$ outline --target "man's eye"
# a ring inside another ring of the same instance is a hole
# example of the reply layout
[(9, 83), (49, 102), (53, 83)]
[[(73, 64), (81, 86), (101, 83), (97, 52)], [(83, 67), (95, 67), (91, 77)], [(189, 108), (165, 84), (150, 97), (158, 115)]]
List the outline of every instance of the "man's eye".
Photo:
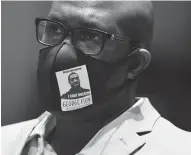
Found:
[(51, 33), (61, 33), (61, 29), (56, 26), (52, 25), (53, 26), (47, 26), (46, 31), (46, 32)]
[(81, 34), (81, 39), (84, 40), (98, 40), (100, 38), (95, 34)]

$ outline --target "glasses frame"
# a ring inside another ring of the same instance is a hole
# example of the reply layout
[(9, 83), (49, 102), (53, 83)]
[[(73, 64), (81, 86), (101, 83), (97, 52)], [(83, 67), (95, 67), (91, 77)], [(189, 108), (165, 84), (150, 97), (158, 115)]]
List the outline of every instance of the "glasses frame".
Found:
[[(132, 42), (133, 44), (132, 49), (135, 50), (141, 47), (140, 43), (139, 41), (135, 41), (131, 39), (128, 37), (121, 36), (113, 34), (111, 34), (107, 32), (100, 30), (92, 28), (70, 28), (70, 29), (66, 27), (63, 23), (56, 21), (44, 18), (35, 18), (36, 32), (36, 39), (37, 39), (39, 43), (43, 44), (43, 45), (51, 47), (54, 46), (61, 44), (68, 35), (70, 35), (71, 36), (72, 44), (77, 48), (75, 44), (74, 38), (73, 35), (75, 30), (88, 30), (95, 31), (103, 35), (102, 40), (102, 45), (99, 52), (94, 54), (89, 54), (84, 52), (85, 54), (90, 55), (97, 55), (101, 53), (105, 44), (108, 40), (117, 40), (127, 42)], [(49, 44), (47, 44), (39, 40), (38, 35), (38, 26), (41, 21), (47, 21), (52, 22), (58, 24), (62, 27), (63, 27), (64, 32), (62, 37), (58, 43), (53, 45)]]

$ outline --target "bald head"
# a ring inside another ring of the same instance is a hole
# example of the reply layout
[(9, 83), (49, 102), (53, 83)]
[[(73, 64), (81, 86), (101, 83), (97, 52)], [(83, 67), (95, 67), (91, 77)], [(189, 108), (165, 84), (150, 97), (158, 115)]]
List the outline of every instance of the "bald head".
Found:
[(149, 41), (152, 37), (153, 27), (153, 10), (151, 2), (145, 1), (133, 1), (135, 2), (127, 1), (105, 1), (107, 2), (99, 1), (82, 1), (84, 2), (76, 1), (60, 1), (62, 2), (54, 1), (49, 16), (51, 18), (57, 18), (69, 27), (90, 27), (95, 28), (119, 35), (126, 36), (139, 41), (145, 42)]

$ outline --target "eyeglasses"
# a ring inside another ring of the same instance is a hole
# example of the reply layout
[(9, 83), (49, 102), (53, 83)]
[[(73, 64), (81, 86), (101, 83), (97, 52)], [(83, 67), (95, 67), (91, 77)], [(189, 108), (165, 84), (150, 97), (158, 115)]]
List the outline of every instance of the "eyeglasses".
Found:
[(79, 28), (69, 29), (63, 24), (59, 22), (41, 18), (37, 18), (35, 19), (36, 29), (36, 35), (38, 42), (44, 45), (49, 46), (54, 46), (59, 44), (62, 43), (65, 38), (69, 35), (71, 36), (72, 42), (75, 47), (83, 52), (88, 55), (95, 55), (99, 54), (102, 50), (107, 40), (117, 40), (132, 43), (132, 48), (135, 49), (140, 47), (140, 45), (137, 41), (133, 41), (129, 38), (107, 33), (103, 31), (91, 28)]

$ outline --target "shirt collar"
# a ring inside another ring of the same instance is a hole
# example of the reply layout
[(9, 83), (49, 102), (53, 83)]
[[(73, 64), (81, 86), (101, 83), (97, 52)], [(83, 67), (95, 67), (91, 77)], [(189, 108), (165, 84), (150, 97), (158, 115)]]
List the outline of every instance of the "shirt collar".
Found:
[(138, 101), (128, 110), (124, 113), (125, 116), (133, 131), (137, 132), (137, 133), (141, 132), (152, 131), (152, 129), (155, 123), (160, 116), (160, 115), (156, 110), (151, 104), (148, 98), (138, 97)]

